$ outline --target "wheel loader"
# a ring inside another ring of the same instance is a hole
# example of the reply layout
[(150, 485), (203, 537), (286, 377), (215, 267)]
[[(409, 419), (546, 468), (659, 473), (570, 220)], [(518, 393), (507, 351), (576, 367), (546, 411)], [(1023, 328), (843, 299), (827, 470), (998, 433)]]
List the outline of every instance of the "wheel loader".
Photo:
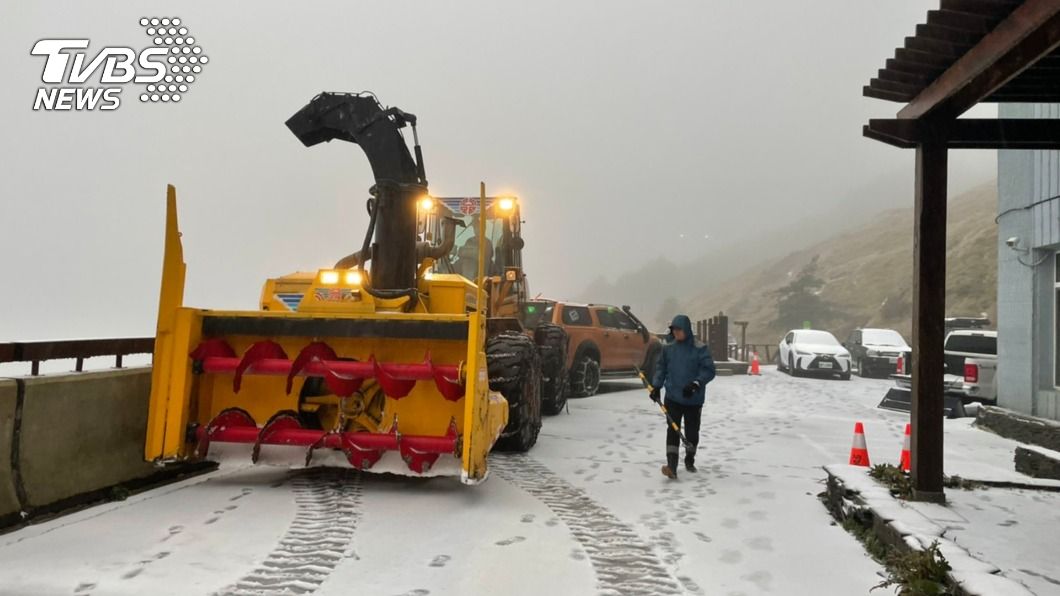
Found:
[[(225, 311), (183, 306), (185, 269), (173, 186), (168, 189), (165, 247), (145, 457), (156, 462), (207, 456), (213, 445), (248, 447), (253, 461), (300, 449), (308, 466), (315, 458), (329, 463), (339, 459), (360, 470), (412, 472), (421, 475), (458, 475), (465, 484), (481, 483), (488, 475), (487, 454), (495, 446), (527, 450), (535, 441), (540, 422), (541, 351), (526, 334), (497, 331), (487, 344), (489, 321), (490, 301), (502, 300), (500, 291), (488, 298), (488, 218), (478, 218), (477, 268), (447, 271), (456, 237), (425, 233), (430, 222), (422, 210), (430, 196), (414, 114), (382, 106), (372, 94), (322, 92), (285, 123), (306, 147), (336, 140), (351, 142), (361, 147), (376, 177), (368, 198), (369, 223), (361, 250), (328, 269), (293, 274), (266, 281), (258, 311)], [(503, 200), (488, 201), (483, 184), (477, 199), (479, 212), (499, 208)], [(412, 130), (414, 156), (401, 133), (406, 126)]]
[[(528, 339), (535, 345), (541, 361), (540, 410), (547, 415), (558, 414), (566, 404), (568, 335), (561, 326), (549, 323), (527, 324), (527, 310), (530, 300), (528, 283), (523, 266), (522, 251), (525, 245), (522, 235), (522, 212), (519, 198), (512, 195), (487, 197), (485, 204), (485, 225), (476, 199), (469, 197), (425, 197), (419, 204), (419, 236), (450, 249), (434, 261), (432, 273), (468, 275), (474, 270), (479, 242), (478, 231), (481, 226), (485, 231), (485, 261), (484, 289), (489, 297), (487, 311), (487, 355), (491, 370), (491, 384), (498, 390), (504, 390), (504, 380), (513, 374), (501, 355), (515, 350), (530, 351)], [(501, 442), (508, 445), (509, 434), (528, 433), (527, 424), (540, 425), (540, 415), (529, 415), (522, 411), (510, 411), (510, 422)], [(525, 440), (512, 447), (518, 449), (529, 448)]]

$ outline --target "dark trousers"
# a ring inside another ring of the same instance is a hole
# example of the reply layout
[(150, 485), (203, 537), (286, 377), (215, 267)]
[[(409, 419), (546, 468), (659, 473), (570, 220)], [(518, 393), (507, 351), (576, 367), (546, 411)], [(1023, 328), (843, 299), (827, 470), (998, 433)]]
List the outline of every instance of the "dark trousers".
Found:
[[(686, 406), (666, 399), (665, 404), (671, 418), (679, 427), (683, 426), (685, 437), (689, 443), (686, 447), (685, 463), (689, 464), (694, 463), (699, 437), (702, 410), (702, 406)], [(666, 446), (667, 462), (670, 468), (676, 470), (679, 457), (679, 452), (681, 440), (678, 432), (668, 425), (667, 429)]]

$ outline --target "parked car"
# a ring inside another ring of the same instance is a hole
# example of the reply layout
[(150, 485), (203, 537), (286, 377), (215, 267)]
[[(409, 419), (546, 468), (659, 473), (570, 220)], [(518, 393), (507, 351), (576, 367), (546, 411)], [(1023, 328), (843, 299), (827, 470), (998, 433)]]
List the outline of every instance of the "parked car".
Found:
[(849, 380), (851, 375), (851, 354), (829, 331), (802, 329), (790, 331), (780, 342), (778, 352), (778, 367), (794, 376), (810, 373), (817, 374), (837, 375), (844, 380)]
[[(960, 329), (947, 334), (944, 345), (944, 387), (947, 394), (961, 397), (964, 403), (975, 401), (995, 403), (997, 396), (997, 332), (992, 330)], [(897, 374), (890, 375), (899, 389), (911, 389), (911, 365), (912, 351), (907, 351), (902, 357)]]
[(888, 375), (895, 372), (897, 362), (901, 355), (910, 349), (907, 343), (900, 333), (891, 329), (866, 328), (854, 330), (843, 345), (850, 352), (854, 367), (862, 378), (877, 375)]
[(638, 367), (650, 377), (663, 344), (633, 314), (628, 306), (619, 307), (597, 304), (582, 304), (536, 299), (525, 304), (524, 322), (532, 327), (543, 322), (549, 322), (563, 327), (570, 339), (568, 351), (568, 374), (570, 395), (576, 397), (592, 396), (597, 392), (601, 379), (635, 377)]

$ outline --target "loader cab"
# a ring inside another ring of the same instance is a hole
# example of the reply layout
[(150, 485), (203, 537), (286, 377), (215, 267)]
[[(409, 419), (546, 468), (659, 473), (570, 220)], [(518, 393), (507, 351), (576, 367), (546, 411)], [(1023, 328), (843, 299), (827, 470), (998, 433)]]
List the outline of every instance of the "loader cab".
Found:
[[(528, 295), (528, 290), (523, 272), (522, 253), (524, 243), (521, 233), (521, 212), (518, 198), (513, 196), (487, 197), (485, 212), (485, 267), (486, 289), (490, 297), (490, 317), (520, 317)], [(480, 200), (476, 198), (446, 198), (430, 197), (420, 202), (418, 212), (418, 231), (420, 240), (437, 246), (451, 244), (449, 252), (435, 260), (432, 271), (436, 273), (456, 274), (474, 282), (478, 276), (478, 255), (480, 220)]]
[[(453, 229), (453, 243), (449, 253), (435, 261), (434, 272), (458, 274), (474, 281), (478, 274), (478, 238), (480, 222), (479, 198), (432, 198), (420, 202), (418, 217), (418, 230), (421, 240), (437, 245), (446, 244), (447, 229)], [(522, 267), (521, 251), (524, 243), (521, 236), (521, 223), (518, 199), (514, 197), (489, 197), (486, 202), (485, 238), (486, 242), (486, 277), (500, 277), (509, 269)], [(445, 225), (447, 219), (456, 222), (455, 228)]]

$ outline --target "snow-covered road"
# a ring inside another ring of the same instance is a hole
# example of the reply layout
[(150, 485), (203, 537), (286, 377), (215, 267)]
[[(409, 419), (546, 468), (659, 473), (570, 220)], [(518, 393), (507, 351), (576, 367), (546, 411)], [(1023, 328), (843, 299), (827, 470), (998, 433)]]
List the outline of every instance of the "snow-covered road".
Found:
[(491, 479), (480, 487), (464, 487), (451, 478), (419, 479), (324, 469), (301, 470), (230, 463), (218, 471), (0, 536), (0, 594), (275, 594), (286, 593), (400, 595), (722, 594), (866, 594), (879, 580), (880, 567), (829, 516), (815, 495), (823, 490), (823, 463), (846, 462), (854, 421), (865, 421), (873, 460), (897, 461), (907, 415), (874, 408), (890, 383), (880, 380), (839, 381), (791, 378), (767, 366), (762, 377), (719, 377), (709, 388), (700, 451), (700, 473), (671, 482), (660, 475), (665, 429), (660, 413), (636, 384), (612, 383), (597, 397), (570, 401), (570, 413), (546, 419), (539, 444), (527, 455), (493, 456)]

